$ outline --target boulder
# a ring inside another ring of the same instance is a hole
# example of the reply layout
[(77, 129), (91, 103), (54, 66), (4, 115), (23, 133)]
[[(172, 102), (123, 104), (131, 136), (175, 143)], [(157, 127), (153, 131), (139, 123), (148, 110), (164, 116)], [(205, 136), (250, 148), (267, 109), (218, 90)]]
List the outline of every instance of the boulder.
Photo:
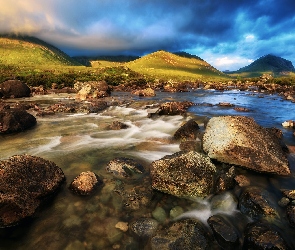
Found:
[(152, 97), (156, 95), (154, 90), (151, 88), (147, 88), (145, 89), (132, 91), (131, 94), (132, 94), (144, 97), (149, 96), (147, 97)]
[(213, 249), (213, 237), (205, 226), (199, 221), (195, 219), (186, 219), (171, 223), (168, 227), (163, 229), (155, 234), (155, 236), (151, 238), (151, 250), (157, 250), (161, 249), (162, 250), (179, 249), (183, 250), (200, 249), (209, 250)]
[(0, 84), (0, 97), (9, 98), (14, 98), (29, 97), (31, 93), (30, 88), (25, 84), (18, 80), (9, 80)]
[(197, 137), (199, 133), (199, 127), (197, 123), (192, 119), (191, 119), (188, 121), (177, 130), (174, 134), (174, 138), (177, 140), (195, 140)]
[(244, 240), (243, 249), (282, 249), (286, 250), (291, 249), (290, 247), (278, 229), (274, 227), (274, 226), (264, 222), (253, 222), (255, 223), (251, 223), (246, 227)]
[(245, 214), (254, 219), (258, 219), (263, 218), (271, 219), (278, 218), (279, 216), (277, 210), (276, 211), (275, 201), (267, 191), (255, 186), (247, 186), (242, 193), (239, 198), (239, 204), (238, 206), (240, 210), (243, 214)]
[(104, 81), (89, 81), (87, 82), (78, 82), (74, 84), (74, 88), (77, 92), (78, 91), (76, 98), (82, 100), (84, 100), (92, 98), (100, 98), (110, 96), (111, 90), (107, 83)]
[(188, 108), (194, 105), (192, 102), (185, 101), (183, 102), (168, 102), (161, 104), (160, 108), (156, 111), (156, 114), (161, 115), (184, 115), (186, 112), (187, 108)]
[(152, 187), (157, 190), (179, 197), (193, 198), (200, 197), (205, 197), (213, 192), (214, 184), (214, 178), (216, 173), (216, 169), (215, 165), (211, 163), (210, 159), (205, 155), (192, 151), (188, 152), (178, 152), (172, 155), (169, 155), (159, 160), (152, 162), (150, 169), (152, 180)]
[(0, 111), (0, 134), (4, 134), (24, 131), (30, 128), (31, 128), (37, 124), (36, 118), (32, 115), (27, 112), (27, 111), (20, 109), (13, 109), (7, 108)]
[(106, 170), (111, 173), (116, 177), (123, 178), (129, 178), (137, 176), (135, 175), (140, 175), (144, 173), (145, 172), (144, 167), (133, 159), (124, 157), (120, 157), (112, 160), (107, 164)]
[(239, 232), (231, 222), (227, 219), (225, 215), (219, 214), (210, 217), (207, 221), (209, 225), (213, 232), (215, 238), (219, 244), (223, 249), (233, 249), (231, 250), (239, 249), (240, 240), (239, 237)]
[(281, 146), (280, 141), (276, 135), (270, 130), (264, 128), (257, 124), (252, 118), (241, 116), (222, 116), (211, 118), (208, 123), (203, 138), (203, 150), (207, 153), (210, 158), (223, 162), (237, 165), (259, 172), (281, 175), (290, 175), (290, 171), (287, 158)]
[(71, 183), (69, 187), (73, 192), (79, 195), (88, 195), (92, 194), (97, 187), (102, 184), (102, 180), (94, 173), (90, 171), (86, 171), (88, 172), (83, 172), (74, 179)]
[(48, 197), (56, 192), (61, 185), (65, 178), (63, 171), (54, 163), (46, 160), (39, 157), (27, 155), (17, 155), (11, 157), (7, 160), (0, 161), (0, 227), (8, 227), (17, 224), (25, 218), (32, 216), (43, 201)]
[(130, 127), (126, 124), (122, 122), (118, 121), (113, 121), (111, 125), (110, 124), (109, 129), (113, 130), (117, 130), (126, 129)]

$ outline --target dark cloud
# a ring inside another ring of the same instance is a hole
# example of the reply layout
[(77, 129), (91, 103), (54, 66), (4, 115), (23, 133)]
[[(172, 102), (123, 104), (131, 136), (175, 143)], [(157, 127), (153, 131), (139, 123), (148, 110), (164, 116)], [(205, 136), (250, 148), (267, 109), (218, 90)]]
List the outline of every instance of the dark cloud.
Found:
[(294, 11), (295, 7), (295, 0), (238, 0), (184, 0), (180, 1), (168, 0), (83, 0), (50, 0), (46, 1), (32, 0), (16, 0), (10, 1), (0, 0), (1, 5), (0, 14), (0, 32), (13, 32), (33, 35), (52, 43), (71, 55), (96, 54), (136, 54), (140, 55), (162, 49), (169, 51), (177, 51), (184, 50), (199, 55), (220, 69), (243, 67), (248, 62), (268, 53), (272, 53), (294, 61), (295, 17)]

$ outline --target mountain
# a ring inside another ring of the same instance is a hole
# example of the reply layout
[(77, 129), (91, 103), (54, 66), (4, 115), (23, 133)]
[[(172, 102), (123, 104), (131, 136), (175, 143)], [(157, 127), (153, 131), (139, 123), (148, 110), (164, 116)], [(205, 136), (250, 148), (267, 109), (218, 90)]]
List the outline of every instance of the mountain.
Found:
[(181, 54), (167, 52), (162, 50), (144, 56), (140, 58), (130, 62), (124, 64), (131, 69), (142, 74), (149, 75), (156, 78), (160, 78), (187, 79), (208, 79), (206, 80), (215, 79), (228, 78), (227, 75), (219, 71), (205, 61), (197, 57), (184, 52), (179, 53)]
[(249, 65), (238, 70), (239, 71), (231, 72), (232, 73), (241, 73), (245, 75), (252, 76), (259, 76), (265, 73), (271, 73), (277, 76), (286, 74), (290, 72), (295, 72), (295, 69), (291, 61), (287, 60), (283, 58), (268, 54), (256, 60)]
[(51, 65), (62, 66), (71, 66), (80, 65), (79, 63), (57, 48), (39, 39), (34, 37), (13, 35), (0, 35), (0, 64), (5, 65), (30, 66), (44, 66), (46, 67)]
[(73, 57), (73, 59), (85, 66), (91, 66), (91, 62), (96, 61), (102, 61), (115, 62), (122, 63), (132, 61), (137, 59), (140, 58), (139, 56), (119, 55), (117, 56), (79, 56)]

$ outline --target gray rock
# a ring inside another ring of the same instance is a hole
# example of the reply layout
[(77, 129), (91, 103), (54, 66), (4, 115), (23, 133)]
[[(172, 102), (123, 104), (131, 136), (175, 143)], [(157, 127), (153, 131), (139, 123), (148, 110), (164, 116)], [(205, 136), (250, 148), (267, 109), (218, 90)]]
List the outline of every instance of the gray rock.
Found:
[(154, 236), (151, 240), (151, 250), (166, 250), (179, 249), (184, 250), (199, 249), (201, 250), (212, 249), (213, 238), (207, 229), (202, 223), (195, 219), (186, 219), (175, 222), (166, 228), (163, 229)]
[(88, 172), (83, 172), (74, 179), (71, 183), (69, 187), (73, 192), (79, 195), (89, 195), (94, 192), (95, 189), (101, 184), (102, 184), (102, 180), (94, 173), (90, 171), (86, 171)]
[(200, 197), (205, 197), (213, 192), (214, 184), (214, 176), (216, 173), (216, 169), (215, 165), (211, 163), (210, 159), (206, 156), (191, 150), (190, 152), (179, 152), (172, 155), (169, 155), (159, 160), (152, 162), (151, 167), (152, 187), (157, 190), (179, 197), (193, 198)]
[(55, 193), (65, 179), (63, 171), (54, 163), (46, 160), (39, 157), (27, 155), (17, 155), (11, 157), (7, 160), (0, 161), (0, 228), (11, 226), (18, 223), (25, 218), (32, 216), (45, 198)]
[(258, 172), (269, 173), (280, 175), (290, 175), (290, 170), (288, 165), (288, 161), (281, 147), (280, 142), (277, 136), (269, 130), (265, 129), (257, 124), (252, 118), (241, 116), (223, 116), (211, 118), (208, 123), (203, 138), (203, 150), (207, 153), (209, 157), (226, 163), (238, 165)]
[(267, 191), (255, 186), (247, 186), (239, 198), (239, 208), (241, 212), (249, 216), (254, 219), (267, 218), (278, 218), (278, 213), (276, 209), (275, 202)]
[(159, 224), (155, 219), (149, 218), (140, 218), (130, 223), (129, 228), (133, 234), (140, 238), (147, 238), (152, 236), (156, 231)]
[(255, 222), (248, 225), (245, 231), (245, 236), (244, 240), (243, 249), (280, 249), (284, 250), (291, 249), (287, 242), (285, 240), (282, 236), (282, 234), (272, 225), (262, 222)]

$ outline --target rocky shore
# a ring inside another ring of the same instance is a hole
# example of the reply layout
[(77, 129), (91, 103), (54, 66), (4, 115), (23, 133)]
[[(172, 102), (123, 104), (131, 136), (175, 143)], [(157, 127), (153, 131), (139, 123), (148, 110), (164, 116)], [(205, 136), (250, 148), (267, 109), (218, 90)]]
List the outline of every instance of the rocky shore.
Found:
[[(212, 118), (202, 127), (193, 119), (187, 121), (170, 138), (171, 142), (179, 143), (180, 151), (174, 154), (165, 156), (145, 166), (133, 158), (115, 158), (106, 164), (105, 170), (112, 178), (106, 179), (91, 171), (85, 171), (71, 181), (67, 188), (74, 195), (84, 197), (100, 197), (106, 200), (113, 200), (114, 208), (105, 214), (118, 213), (121, 217), (121, 221), (112, 221), (107, 219), (100, 225), (90, 225), (85, 234), (85, 241), (95, 238), (97, 234), (105, 238), (97, 245), (84, 246), (81, 241), (64, 245), (67, 249), (83, 247), (79, 249), (106, 249), (111, 245), (113, 249), (295, 249), (292, 237), (295, 233), (295, 189), (281, 189), (274, 179), (279, 178), (294, 183), (294, 174), (290, 166), (290, 154), (282, 141), (281, 133), (278, 128), (264, 128), (257, 124), (254, 119), (243, 116), (220, 116)], [(0, 161), (0, 227), (4, 228), (21, 225), (24, 219), (34, 216), (47, 201), (51, 197), (66, 189), (62, 184), (66, 177), (61, 169), (54, 163), (38, 157), (27, 155), (17, 155)], [(6, 102), (4, 98), (0, 103), (0, 134), (15, 133), (34, 128), (38, 121), (38, 117), (49, 116), (59, 113), (98, 113), (111, 106), (130, 105), (130, 100), (112, 98), (111, 93), (112, 89), (103, 82), (95, 83), (76, 84), (76, 100), (70, 99), (47, 106), (42, 106), (36, 103), (14, 102)], [(265, 78), (261, 78), (257, 83), (241, 83), (237, 82), (196, 84), (191, 86), (186, 82), (186, 88), (162, 87), (166, 91), (189, 91), (190, 87), (199, 87), (224, 91), (234, 88), (239, 90), (248, 91), (252, 90), (270, 93), (279, 93), (292, 102), (295, 95), (293, 87), (275, 85), (266, 83)], [(186, 110), (197, 103), (185, 102), (172, 102), (141, 104), (140, 109), (152, 105), (155, 111), (147, 115), (152, 119), (162, 116), (187, 115)], [(198, 201), (209, 201), (216, 213), (205, 219), (183, 217), (185, 204), (199, 208), (203, 203)], [(222, 195), (229, 193), (235, 206), (233, 215), (220, 212), (227, 201)], [(254, 172), (260, 180), (272, 181), (272, 193), (249, 178)], [(150, 89), (142, 89), (132, 94), (140, 96), (152, 96), (156, 93)], [(129, 126), (118, 121), (113, 123), (108, 129), (113, 130), (125, 129)], [(97, 214), (93, 213), (91, 220), (103, 221)], [(168, 201), (176, 198), (172, 206)], [(9, 92), (9, 97), (16, 96), (13, 92)], [(124, 90), (123, 85), (116, 89)]]

